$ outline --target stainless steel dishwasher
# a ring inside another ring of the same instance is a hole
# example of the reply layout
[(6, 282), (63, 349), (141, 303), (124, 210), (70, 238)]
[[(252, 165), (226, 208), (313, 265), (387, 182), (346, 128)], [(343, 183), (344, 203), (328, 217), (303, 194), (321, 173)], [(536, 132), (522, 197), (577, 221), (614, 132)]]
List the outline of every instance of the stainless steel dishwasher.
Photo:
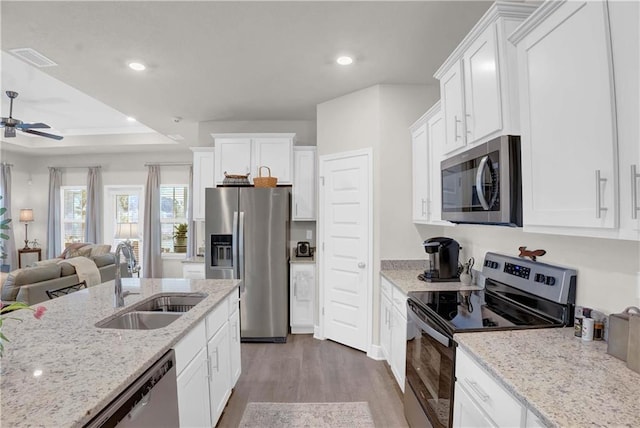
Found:
[(137, 428), (150, 427), (156, 428), (161, 427), (179, 427), (179, 420), (177, 398), (177, 386), (174, 350), (170, 350), (84, 427), (133, 427)]

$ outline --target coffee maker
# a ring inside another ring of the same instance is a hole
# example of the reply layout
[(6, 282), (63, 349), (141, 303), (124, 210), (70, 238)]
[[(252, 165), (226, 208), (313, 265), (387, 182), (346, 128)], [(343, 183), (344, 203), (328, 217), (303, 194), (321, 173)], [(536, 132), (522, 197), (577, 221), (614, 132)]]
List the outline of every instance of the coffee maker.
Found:
[(436, 237), (425, 240), (423, 244), (426, 253), (429, 255), (428, 266), (423, 275), (420, 275), (420, 279), (429, 282), (455, 282), (459, 281), (459, 253), (460, 247), (458, 242), (451, 238), (441, 237)]

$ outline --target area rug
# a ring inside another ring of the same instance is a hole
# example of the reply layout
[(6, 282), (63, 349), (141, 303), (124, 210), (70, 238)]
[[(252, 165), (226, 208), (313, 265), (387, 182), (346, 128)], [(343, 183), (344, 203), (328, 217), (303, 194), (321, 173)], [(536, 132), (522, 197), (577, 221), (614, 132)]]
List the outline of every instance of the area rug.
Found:
[(239, 427), (244, 428), (306, 427), (310, 428), (375, 427), (368, 402), (305, 403), (285, 403), (249, 402), (245, 409)]

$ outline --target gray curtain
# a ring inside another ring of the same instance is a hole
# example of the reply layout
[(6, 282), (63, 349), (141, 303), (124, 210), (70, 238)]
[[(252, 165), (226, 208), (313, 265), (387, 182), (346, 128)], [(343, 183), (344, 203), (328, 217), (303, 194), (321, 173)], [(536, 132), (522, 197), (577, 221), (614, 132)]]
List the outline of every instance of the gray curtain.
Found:
[(102, 192), (101, 171), (101, 167), (89, 167), (87, 178), (87, 197), (86, 208), (85, 231), (85, 242), (99, 244), (103, 242), (102, 231), (102, 224), (103, 220), (102, 211)]
[(62, 172), (61, 168), (49, 167), (49, 189), (48, 210), (47, 233), (47, 258), (53, 258), (61, 254), (61, 202), (60, 189), (62, 178)]
[(144, 224), (143, 237), (143, 277), (148, 278), (162, 278), (161, 243), (160, 206), (160, 167), (157, 165), (148, 165), (148, 174), (145, 192)]
[(189, 227), (187, 237), (187, 250), (186, 257), (189, 258), (196, 256), (196, 225), (193, 219), (193, 166), (189, 166), (189, 177), (188, 200), (188, 208), (187, 219)]
[[(0, 218), (0, 221), (11, 217), (11, 166), (3, 163), (4, 164), (0, 164), (0, 194), (2, 198), (0, 201), (0, 206), (5, 207), (7, 212)], [(10, 228), (7, 230), (2, 230), (3, 233), (9, 236), (9, 240), (2, 240), (0, 243), (4, 248), (4, 252), (6, 256), (2, 263), (10, 266), (10, 270), (13, 270), (17, 268), (17, 257), (14, 233), (15, 221), (8, 224)]]

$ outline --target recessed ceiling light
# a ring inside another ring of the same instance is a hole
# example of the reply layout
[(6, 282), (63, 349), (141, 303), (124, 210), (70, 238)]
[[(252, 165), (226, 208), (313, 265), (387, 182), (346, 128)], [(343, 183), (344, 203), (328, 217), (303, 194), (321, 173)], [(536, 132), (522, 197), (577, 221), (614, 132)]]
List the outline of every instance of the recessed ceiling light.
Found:
[(136, 119), (133, 117), (127, 117), (127, 119), (126, 117), (127, 121), (132, 122), (136, 122)]
[(336, 62), (340, 65), (349, 65), (353, 63), (353, 59), (351, 57), (347, 56), (341, 56), (337, 58)]
[(142, 71), (146, 69), (146, 67), (144, 64), (136, 62), (132, 62), (127, 65), (130, 67), (130, 68), (136, 71)]

